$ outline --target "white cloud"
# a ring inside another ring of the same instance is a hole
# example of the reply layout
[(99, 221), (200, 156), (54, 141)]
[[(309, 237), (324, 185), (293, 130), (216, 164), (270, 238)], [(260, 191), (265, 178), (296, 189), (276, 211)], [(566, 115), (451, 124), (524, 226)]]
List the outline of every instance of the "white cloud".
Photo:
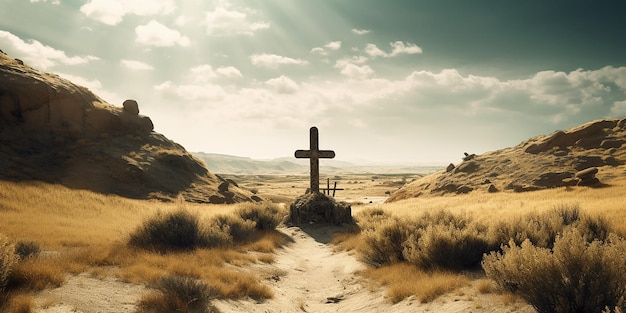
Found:
[(358, 35), (364, 35), (370, 33), (370, 30), (362, 29), (358, 29), (354, 28), (356, 29), (352, 29), (352, 32)]
[(135, 60), (131, 60), (123, 59), (120, 62), (123, 66), (129, 69), (134, 70), (153, 70), (154, 68), (153, 66), (143, 62)]
[(188, 37), (182, 35), (176, 30), (171, 29), (155, 20), (152, 20), (145, 25), (140, 25), (135, 28), (136, 37), (136, 41), (141, 44), (160, 47), (167, 47), (176, 45), (183, 46), (190, 46), (190, 41)]
[(192, 81), (197, 82), (207, 82), (217, 77), (217, 75), (211, 66), (207, 64), (204, 64), (191, 68), (190, 71), (192, 75)]
[(408, 43), (406, 45), (402, 42), (401, 41), (397, 41), (395, 42), (390, 44), (393, 48), (392, 53), (391, 51), (391, 56), (395, 56), (401, 54), (417, 54), (422, 53), (422, 49), (418, 46), (416, 44)]
[(313, 53), (322, 55), (326, 55), (328, 54), (324, 48), (320, 47), (313, 47), (310, 52)]
[(162, 15), (169, 14), (176, 8), (173, 0), (162, 0), (158, 1), (148, 0), (91, 0), (80, 7), (80, 11), (88, 17), (95, 20), (108, 25), (116, 25), (120, 23), (125, 15), (129, 14), (133, 14), (141, 16)]
[(314, 48), (309, 52), (325, 56), (329, 54), (327, 50), (335, 51), (340, 49), (343, 42), (339, 41), (334, 41), (328, 43), (322, 47), (317, 47)]
[(367, 62), (368, 58), (361, 56), (353, 56), (355, 57), (348, 58), (344, 58), (336, 61), (335, 68), (344, 68), (346, 65), (351, 64), (363, 64)]
[(342, 42), (340, 41), (334, 41), (325, 45), (324, 47), (329, 49), (332, 50), (337, 50), (341, 48)]
[(378, 48), (375, 44), (367, 44), (365, 48), (365, 52), (371, 57), (384, 57), (388, 56), (388, 54), (382, 50)]
[(225, 36), (242, 34), (251, 35), (255, 32), (261, 30), (266, 29), (270, 27), (270, 23), (266, 22), (254, 22), (250, 21), (248, 15), (243, 12), (228, 9), (220, 6), (215, 9), (214, 11), (206, 13), (205, 23), (206, 23), (207, 34), (217, 36)]
[[(50, 0), (50, 3), (54, 5), (58, 5), (60, 4), (60, 0)], [(44, 2), (48, 2), (48, 0), (30, 0), (31, 3)]]
[(374, 71), (367, 65), (358, 66), (354, 64), (348, 64), (342, 68), (340, 73), (350, 78), (357, 79), (364, 79), (368, 77), (374, 73)]
[(379, 48), (374, 44), (367, 44), (365, 48), (365, 53), (374, 58), (377, 57), (394, 57), (403, 54), (417, 54), (422, 53), (422, 49), (415, 44), (411, 43), (404, 43), (400, 41), (394, 42), (389, 45), (394, 49), (389, 53), (385, 52)]
[(87, 88), (96, 95), (108, 103), (112, 104), (121, 105), (123, 100), (120, 96), (113, 92), (107, 90), (103, 88), (102, 84), (98, 79), (90, 80), (81, 76), (63, 73), (56, 73), (61, 77), (68, 80), (77, 85), (82, 86)]
[(279, 93), (292, 93), (297, 92), (299, 88), (298, 84), (291, 79), (283, 75), (277, 78), (271, 79), (265, 82), (266, 84)]
[(166, 81), (158, 85), (153, 86), (154, 90), (169, 97), (173, 97), (186, 102), (180, 105), (188, 109), (191, 107), (192, 109), (202, 107), (205, 101), (219, 101), (223, 100), (225, 93), (222, 87), (218, 85), (209, 83), (184, 84), (178, 85), (175, 84), (170, 81)]
[(291, 64), (300, 65), (304, 65), (308, 64), (308, 61), (300, 59), (295, 59), (283, 56), (272, 54), (255, 54), (250, 56), (251, 63), (256, 66), (272, 68), (276, 68), (280, 65)]
[(47, 69), (54, 66), (62, 64), (67, 65), (74, 65), (83, 64), (100, 59), (98, 57), (89, 55), (87, 56), (75, 56), (71, 57), (67, 56), (65, 52), (45, 45), (36, 40), (25, 41), (9, 32), (0, 30), (0, 45), (7, 51), (11, 51), (11, 54), (21, 59), (29, 65), (39, 69)]
[(616, 101), (611, 108), (610, 113), (610, 117), (621, 118), (626, 117), (626, 100), (622, 101)]
[(236, 78), (241, 77), (243, 76), (241, 72), (236, 68), (232, 66), (229, 66), (225, 67), (221, 67), (216, 70), (217, 73), (225, 77), (232, 78)]

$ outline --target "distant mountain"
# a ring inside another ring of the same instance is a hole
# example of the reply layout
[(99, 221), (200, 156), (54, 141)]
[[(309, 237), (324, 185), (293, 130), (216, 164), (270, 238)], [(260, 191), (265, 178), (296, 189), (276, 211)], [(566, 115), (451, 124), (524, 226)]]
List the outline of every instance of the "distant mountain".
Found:
[[(194, 156), (204, 162), (207, 168), (212, 172), (220, 174), (250, 175), (265, 174), (288, 174), (305, 175), (309, 173), (309, 161), (306, 159), (296, 159), (293, 157), (284, 157), (268, 160), (258, 160), (247, 157), (235, 156), (221, 154), (198, 152), (193, 152)], [(323, 173), (350, 173), (397, 174), (401, 173), (424, 174), (430, 173), (444, 168), (440, 166), (383, 165), (362, 165), (344, 161), (336, 160), (320, 160)]]
[(205, 163), (206, 167), (211, 171), (220, 174), (269, 174), (292, 173), (306, 173), (308, 170), (308, 164), (300, 164), (283, 159), (265, 160), (257, 160), (246, 157), (234, 156), (221, 154), (198, 152), (193, 152), (194, 155)]

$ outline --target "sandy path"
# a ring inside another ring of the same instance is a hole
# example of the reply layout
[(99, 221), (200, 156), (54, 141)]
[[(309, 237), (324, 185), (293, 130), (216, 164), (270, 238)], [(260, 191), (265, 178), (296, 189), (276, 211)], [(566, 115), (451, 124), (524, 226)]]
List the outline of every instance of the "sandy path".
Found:
[(368, 292), (368, 283), (354, 273), (364, 268), (364, 265), (346, 252), (335, 252), (332, 246), (328, 244), (334, 228), (328, 227), (301, 229), (297, 227), (281, 229), (295, 241), (277, 252), (277, 258), (275, 263), (254, 268), (272, 287), (275, 294), (274, 298), (261, 303), (250, 301), (218, 301), (214, 303), (222, 312), (340, 312), (365, 311), (369, 305), (382, 305), (385, 301), (381, 294)]
[(527, 304), (504, 305), (497, 294), (479, 294), (470, 286), (439, 298), (430, 303), (422, 304), (413, 297), (393, 305), (384, 295), (384, 288), (377, 288), (357, 274), (358, 271), (364, 269), (365, 265), (357, 260), (354, 256), (344, 251), (335, 251), (332, 245), (328, 244), (333, 233), (338, 228), (328, 227), (307, 227), (302, 229), (297, 227), (279, 229), (293, 238), (293, 242), (277, 252), (276, 263), (257, 265), (251, 268), (273, 288), (275, 294), (273, 298), (260, 303), (250, 300), (240, 301), (224, 300), (214, 301), (215, 306), (222, 312), (257, 312), (268, 313), (291, 312), (379, 312), (393, 313), (424, 312), (443, 312), (447, 313), (466, 312), (521, 312), (528, 313), (534, 312)]

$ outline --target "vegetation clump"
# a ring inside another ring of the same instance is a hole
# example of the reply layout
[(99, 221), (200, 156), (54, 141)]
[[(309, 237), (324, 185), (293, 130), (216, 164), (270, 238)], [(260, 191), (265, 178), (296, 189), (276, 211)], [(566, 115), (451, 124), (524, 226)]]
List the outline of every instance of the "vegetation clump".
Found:
[(519, 246), (512, 241), (504, 247), (502, 252), (493, 252), (486, 256), (482, 264), (486, 274), (505, 290), (519, 294), (526, 300), (540, 313), (554, 312), (558, 313), (579, 312), (600, 312), (605, 309), (618, 308), (622, 311), (626, 310), (626, 304), (624, 299), (626, 284), (626, 242), (613, 236), (606, 242), (595, 240), (590, 243), (575, 227), (557, 236), (552, 249), (534, 246), (528, 238)]
[(143, 297), (139, 304), (138, 313), (157, 313), (172, 312), (195, 313), (207, 313), (220, 312), (209, 302), (218, 296), (219, 292), (201, 280), (186, 276), (171, 275), (161, 279), (154, 285), (155, 291)]
[(202, 230), (198, 216), (182, 209), (168, 213), (158, 213), (152, 218), (147, 220), (137, 229), (130, 235), (129, 244), (133, 246), (164, 253), (170, 251), (191, 250), (204, 245), (206, 237)]
[(228, 246), (248, 242), (256, 231), (274, 230), (286, 216), (286, 211), (277, 205), (250, 204), (243, 206), (234, 213), (217, 215), (203, 223), (198, 216), (184, 209), (179, 209), (169, 213), (158, 213), (153, 217), (147, 220), (131, 234), (128, 242), (130, 246), (137, 247), (147, 250), (163, 253), (174, 251), (183, 251), (201, 248), (211, 248)]
[(356, 217), (361, 230), (360, 236), (362, 243), (359, 247), (363, 260), (378, 269), (406, 264), (428, 273), (441, 273), (458, 272), (476, 267), (481, 264), (489, 278), (493, 279), (499, 287), (509, 292), (518, 293), (540, 312), (599, 312), (605, 309), (626, 311), (626, 241), (613, 234), (606, 219), (582, 214), (579, 206), (563, 206), (541, 213), (533, 213), (489, 224), (481, 223), (467, 215), (455, 214), (445, 210), (429, 212), (416, 217), (401, 219), (382, 210), (371, 209), (360, 212)]
[(15, 252), (15, 248), (5, 236), (0, 234), (0, 309), (4, 304), (4, 300), (5, 298), (4, 291), (8, 281), (9, 276), (14, 265), (18, 261), (19, 257)]
[(361, 223), (363, 217), (371, 219), (364, 222), (366, 228), (363, 232), (364, 247), (361, 252), (366, 262), (377, 267), (400, 262), (407, 262), (426, 270), (436, 269), (453, 270), (459, 270), (471, 267), (480, 263), (483, 253), (488, 252), (490, 246), (486, 233), (486, 228), (473, 222), (465, 217), (445, 211), (424, 214), (418, 218), (401, 220), (394, 217), (385, 217), (384, 213), (373, 211), (357, 217)]
[(277, 204), (269, 204), (263, 205), (249, 203), (245, 204), (242, 204), (236, 213), (240, 217), (244, 220), (255, 222), (255, 228), (259, 230), (272, 230), (279, 226), (287, 216), (287, 211)]

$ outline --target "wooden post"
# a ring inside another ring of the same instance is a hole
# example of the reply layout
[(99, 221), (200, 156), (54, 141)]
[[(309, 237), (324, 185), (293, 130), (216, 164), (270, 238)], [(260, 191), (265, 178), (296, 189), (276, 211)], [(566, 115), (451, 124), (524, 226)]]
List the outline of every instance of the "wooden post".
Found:
[(315, 127), (310, 127), (310, 150), (299, 150), (295, 151), (295, 158), (310, 158), (310, 193), (319, 193), (319, 158), (335, 158), (335, 152), (331, 150), (319, 150), (318, 133), (318, 129)]

